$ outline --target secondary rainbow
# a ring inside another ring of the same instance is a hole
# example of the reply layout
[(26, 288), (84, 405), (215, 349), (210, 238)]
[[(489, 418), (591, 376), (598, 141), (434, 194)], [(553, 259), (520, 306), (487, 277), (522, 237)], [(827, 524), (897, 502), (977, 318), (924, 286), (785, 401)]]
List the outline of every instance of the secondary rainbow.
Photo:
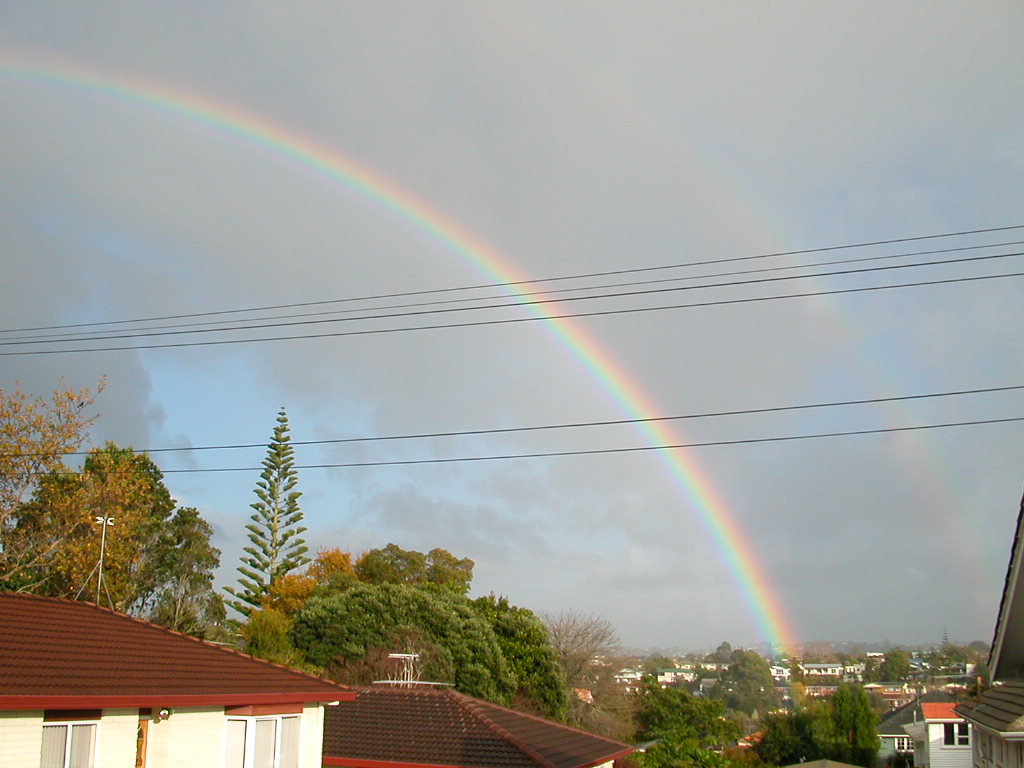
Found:
[[(384, 177), (363, 166), (337, 150), (243, 110), (149, 82), (102, 74), (71, 64), (16, 55), (0, 50), (0, 74), (7, 78), (49, 86), (78, 89), (123, 102), (131, 102), (228, 135), (306, 167), (353, 190), (429, 236), (490, 281), (513, 284), (525, 280), (504, 256)], [(778, 649), (794, 648), (794, 637), (778, 597), (757, 560), (751, 545), (724, 502), (694, 458), (682, 448), (657, 452), (679, 490), (690, 502), (701, 523), (717, 547), (765, 641)], [(571, 320), (554, 318), (538, 306), (529, 309), (542, 319), (563, 346), (630, 418), (647, 418), (661, 414), (638, 384), (582, 326)], [(639, 427), (653, 445), (669, 445), (684, 442), (665, 423), (647, 423)]]

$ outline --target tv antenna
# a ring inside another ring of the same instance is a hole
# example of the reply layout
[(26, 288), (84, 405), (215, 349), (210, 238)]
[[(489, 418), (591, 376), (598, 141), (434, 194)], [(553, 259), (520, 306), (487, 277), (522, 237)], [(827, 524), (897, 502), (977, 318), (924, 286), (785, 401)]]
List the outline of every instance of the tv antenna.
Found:
[(107, 527), (114, 524), (114, 518), (105, 516), (96, 516), (94, 519), (95, 523), (101, 525), (101, 543), (99, 559), (96, 565), (76, 595), (75, 599), (77, 600), (92, 579), (93, 575), (96, 575), (96, 590), (95, 603), (99, 606), (100, 600), (101, 590), (107, 595), (109, 608), (114, 609), (113, 602), (103, 578), (103, 569), (105, 553), (105, 546)]

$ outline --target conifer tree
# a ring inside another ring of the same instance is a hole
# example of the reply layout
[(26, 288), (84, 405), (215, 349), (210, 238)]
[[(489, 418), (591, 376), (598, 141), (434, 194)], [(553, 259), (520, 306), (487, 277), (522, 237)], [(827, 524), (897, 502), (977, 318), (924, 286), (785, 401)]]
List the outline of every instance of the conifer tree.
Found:
[(283, 408), (279, 413), (266, 456), (262, 463), (263, 471), (255, 489), (258, 501), (250, 505), (255, 511), (247, 527), (250, 545), (243, 548), (242, 564), (237, 569), (240, 574), (238, 589), (227, 587), (226, 591), (236, 599), (230, 602), (231, 607), (247, 617), (261, 606), (261, 602), (275, 580), (311, 561), (306, 555), (308, 549), (302, 536), (307, 529), (300, 525), (303, 516), (297, 502), (302, 493), (295, 490), (297, 481), (286, 413)]

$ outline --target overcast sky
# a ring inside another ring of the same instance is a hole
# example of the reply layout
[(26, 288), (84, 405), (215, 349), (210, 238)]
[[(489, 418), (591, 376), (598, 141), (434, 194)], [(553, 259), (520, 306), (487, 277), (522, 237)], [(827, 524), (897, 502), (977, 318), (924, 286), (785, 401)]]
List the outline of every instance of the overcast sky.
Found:
[[(725, 259), (1024, 224), (1023, 8), (1016, 2), (551, 3), (0, 2), (0, 326), (4, 343), (33, 334), (12, 329), (204, 313), (600, 273), (613, 275), (522, 286), (607, 294), (730, 281), (741, 285), (565, 302), (543, 310), (551, 314), (612, 312), (588, 317), (238, 344), (62, 353), (57, 350), (377, 330), (533, 317), (528, 309), (491, 309), (210, 334), (0, 347), (0, 387), (47, 393), (63, 379), (77, 388), (108, 377), (92, 437), (148, 449), (265, 443), (283, 406), (296, 441), (493, 429), (712, 413), (1024, 385), (1024, 287), (1022, 263), (1024, 228), (743, 261)], [(672, 421), (651, 429), (633, 425), (296, 447), (298, 465), (546, 453), (713, 442), (734, 444), (659, 451), (299, 471), (311, 547), (443, 549), (476, 562), (473, 594), (497, 593), (539, 612), (574, 610), (610, 618), (627, 645), (695, 648), (766, 640), (762, 612), (796, 639), (919, 642), (990, 640), (1024, 481), (1023, 421), (766, 443), (763, 438), (1022, 418), (1022, 389), (875, 404)], [(154, 454), (178, 503), (196, 506), (215, 527), (223, 584), (233, 581), (263, 449)], [(463, 299), (508, 302), (509, 289), (495, 288), (210, 317), (244, 319)], [(750, 280), (942, 260), (972, 261), (760, 283)], [(909, 283), (933, 284), (849, 293), (853, 289)], [(357, 167), (365, 173), (361, 188), (343, 176)], [(234, 467), (249, 472), (171, 472)], [(878, 259), (807, 268), (822, 261)]]

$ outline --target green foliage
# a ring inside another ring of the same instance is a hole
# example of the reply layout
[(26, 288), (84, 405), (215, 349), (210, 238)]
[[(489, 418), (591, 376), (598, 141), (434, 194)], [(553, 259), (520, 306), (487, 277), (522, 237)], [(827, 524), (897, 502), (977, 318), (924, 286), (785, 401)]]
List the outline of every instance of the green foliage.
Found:
[(411, 550), (405, 550), (390, 542), (385, 548), (369, 550), (360, 557), (354, 567), (355, 575), (362, 581), (374, 584), (388, 583), (438, 587), (463, 595), (469, 592), (474, 563), (470, 558), (457, 559), (447, 550), (436, 548), (426, 554)]
[(500, 703), (508, 703), (517, 685), (506, 664), (497, 637), (489, 622), (473, 610), (462, 596), (443, 590), (427, 590), (404, 584), (370, 584), (360, 583), (333, 594), (314, 595), (296, 615), (290, 637), (308, 661), (322, 667), (361, 659), (375, 649), (395, 650), (385, 646), (397, 636), (419, 633), (451, 660), (449, 668), (439, 665), (425, 669), (423, 673), (437, 682), (452, 682), (459, 691)]
[(258, 500), (250, 506), (255, 510), (247, 527), (250, 545), (243, 548), (242, 564), (237, 569), (240, 574), (238, 589), (227, 587), (226, 591), (236, 599), (230, 601), (230, 606), (246, 617), (260, 607), (264, 596), (268, 593), (273, 582), (310, 561), (306, 554), (308, 548), (301, 536), (307, 529), (300, 525), (303, 516), (297, 502), (302, 493), (295, 490), (297, 479), (286, 414), (283, 408), (279, 414), (265, 458), (262, 463), (263, 469), (255, 490)]
[(803, 710), (795, 712), (777, 712), (766, 715), (761, 721), (762, 739), (754, 746), (754, 750), (763, 762), (770, 765), (783, 766), (799, 763), (814, 759), (818, 752), (814, 737), (814, 727), (815, 717), (813, 711)]
[(685, 768), (691, 766), (702, 768), (723, 768), (732, 762), (721, 754), (722, 749), (741, 735), (739, 725), (732, 719), (727, 717), (724, 702), (719, 699), (697, 698), (678, 688), (661, 688), (655, 678), (645, 678), (636, 715), (638, 728), (637, 737), (641, 740), (656, 740), (655, 744), (633, 758), (641, 768)]
[(648, 677), (644, 682), (636, 715), (637, 737), (642, 740), (657, 739), (690, 744), (699, 749), (721, 749), (741, 735), (739, 728), (734, 720), (727, 718), (725, 705), (722, 700), (696, 697), (682, 689), (673, 687), (661, 688), (655, 679)]
[(737, 650), (732, 652), (732, 662), (722, 678), (726, 696), (726, 701), (729, 708), (751, 715), (771, 709), (777, 704), (775, 685), (768, 662), (754, 651)]
[(214, 572), (220, 563), (220, 551), (209, 543), (214, 531), (194, 507), (178, 508), (161, 533), (159, 541), (158, 584), (148, 618), (153, 622), (190, 635), (207, 639), (225, 639), (223, 627), (226, 613), (222, 598), (213, 589)]
[(565, 719), (567, 704), (567, 693), (564, 675), (546, 629), (540, 619), (530, 610), (511, 605), (506, 598), (491, 595), (474, 600), (470, 604), (479, 615), (488, 621), (495, 635), (503, 656), (516, 683), (514, 702), (517, 709), (528, 710), (540, 715), (557, 719)]
[(294, 648), (289, 637), (292, 621), (281, 612), (271, 608), (251, 612), (247, 621), (241, 628), (245, 651), (253, 656), (291, 667), (304, 667), (302, 655)]
[(878, 673), (880, 681), (900, 681), (905, 680), (909, 677), (911, 670), (908, 656), (905, 651), (898, 649), (894, 649), (885, 653), (883, 660), (878, 669)]
[(828, 759), (871, 768), (875, 763), (880, 744), (876, 729), (878, 718), (863, 687), (844, 684), (838, 688), (831, 701), (795, 713), (774, 713), (763, 719), (764, 737), (754, 749), (765, 763), (780, 765), (823, 759)]

